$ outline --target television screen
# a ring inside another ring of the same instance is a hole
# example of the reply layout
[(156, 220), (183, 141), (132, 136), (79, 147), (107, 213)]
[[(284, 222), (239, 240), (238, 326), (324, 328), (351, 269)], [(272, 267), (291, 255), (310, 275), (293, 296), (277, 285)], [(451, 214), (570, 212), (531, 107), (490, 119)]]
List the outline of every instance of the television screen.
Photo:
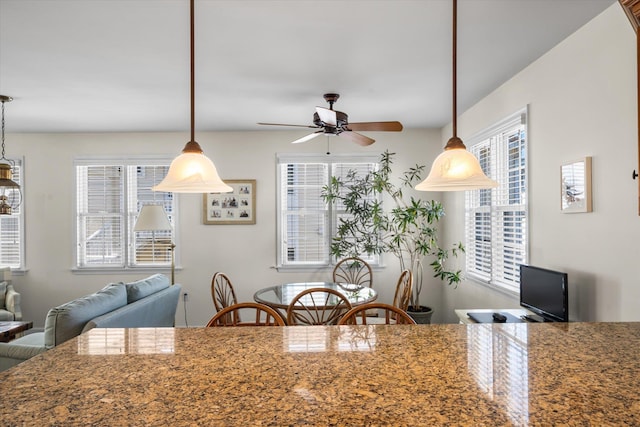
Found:
[(520, 265), (520, 305), (541, 316), (548, 320), (564, 322), (568, 322), (569, 318), (568, 309), (568, 277), (566, 273), (525, 265)]

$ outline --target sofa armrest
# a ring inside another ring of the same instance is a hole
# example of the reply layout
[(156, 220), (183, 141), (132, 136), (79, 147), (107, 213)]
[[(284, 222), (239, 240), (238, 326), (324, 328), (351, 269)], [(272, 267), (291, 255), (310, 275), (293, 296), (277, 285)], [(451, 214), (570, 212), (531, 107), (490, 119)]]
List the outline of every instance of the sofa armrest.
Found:
[(3, 371), (21, 363), (47, 350), (44, 344), (44, 332), (36, 332), (34, 333), (28, 334), (7, 343), (0, 343), (0, 371)]
[(22, 314), (20, 305), (21, 297), (19, 293), (14, 290), (13, 285), (9, 284), (6, 291), (5, 303), (6, 309), (14, 314), (14, 320), (18, 321), (22, 320)]
[(0, 343), (0, 357), (15, 359), (23, 361), (42, 353), (47, 350), (44, 346), (36, 345), (24, 344), (4, 343)]

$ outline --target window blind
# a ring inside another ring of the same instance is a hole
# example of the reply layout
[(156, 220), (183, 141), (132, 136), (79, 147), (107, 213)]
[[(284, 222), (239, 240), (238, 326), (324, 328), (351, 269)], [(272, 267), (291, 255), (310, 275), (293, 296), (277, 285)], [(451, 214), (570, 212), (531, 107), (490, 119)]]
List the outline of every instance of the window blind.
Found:
[[(329, 158), (324, 155), (299, 156), (279, 155), (278, 160), (278, 247), (278, 266), (319, 266), (331, 264), (330, 249), (331, 239), (335, 232), (335, 228), (340, 215), (345, 215), (343, 206), (338, 205), (335, 209), (325, 203), (322, 197), (323, 186), (329, 185), (332, 175), (343, 179), (349, 170), (367, 171), (377, 165), (371, 156), (333, 156)], [(374, 258), (369, 257), (368, 262)]]
[(317, 163), (285, 163), (281, 166), (281, 173), (284, 177), (281, 182), (281, 194), (287, 195), (281, 199), (281, 216), (284, 226), (284, 232), (281, 237), (282, 247), (281, 257), (283, 264), (301, 264), (316, 263), (327, 264), (329, 251), (326, 237), (328, 225), (328, 208), (321, 197), (322, 187), (328, 183), (329, 169), (327, 164)]
[(124, 246), (123, 238), (124, 228), (124, 178), (123, 167), (118, 165), (77, 166), (77, 210), (78, 214), (77, 233), (79, 239), (77, 257), (78, 266), (124, 266), (123, 250)]
[(171, 245), (175, 238), (173, 230), (132, 232), (141, 207), (147, 204), (162, 205), (171, 223), (175, 222), (175, 201), (172, 193), (158, 192), (152, 191), (152, 187), (161, 181), (167, 172), (170, 160), (146, 159), (82, 159), (76, 161), (76, 191), (77, 241), (76, 262), (77, 268), (117, 268), (169, 266), (171, 261)]
[(467, 191), (465, 197), (465, 208), (467, 268), (468, 275), (482, 281), (510, 291), (519, 292), (519, 265), (527, 262), (528, 228), (527, 201), (527, 155), (526, 132), (526, 112), (522, 110), (476, 137), (471, 139), (469, 151), (476, 155), (484, 172), (500, 184), (494, 189)]

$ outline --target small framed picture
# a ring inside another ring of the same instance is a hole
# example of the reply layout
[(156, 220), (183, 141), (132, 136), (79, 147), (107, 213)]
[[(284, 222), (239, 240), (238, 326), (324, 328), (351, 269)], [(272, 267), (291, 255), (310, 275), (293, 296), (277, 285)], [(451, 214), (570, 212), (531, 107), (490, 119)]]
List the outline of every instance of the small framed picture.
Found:
[(256, 179), (250, 180), (222, 180), (228, 185), (232, 187), (234, 191), (227, 193), (207, 193), (203, 194), (203, 223), (209, 225), (252, 224), (256, 224)]
[(561, 211), (564, 213), (577, 213), (592, 212), (591, 165), (591, 157), (586, 157), (579, 160), (569, 162), (561, 165)]

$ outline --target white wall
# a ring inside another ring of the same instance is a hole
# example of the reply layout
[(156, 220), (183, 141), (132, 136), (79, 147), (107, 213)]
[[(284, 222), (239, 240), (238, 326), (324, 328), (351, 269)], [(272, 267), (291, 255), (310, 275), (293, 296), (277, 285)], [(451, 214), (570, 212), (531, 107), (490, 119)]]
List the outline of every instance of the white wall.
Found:
[[(638, 156), (635, 34), (621, 7), (616, 3), (582, 28), (462, 115), (459, 121), (459, 135), (467, 138), (529, 104), (529, 162), (530, 264), (568, 272), (570, 285), (570, 315), (573, 320), (594, 321), (640, 320), (640, 267), (639, 256), (640, 218), (638, 214), (638, 182), (631, 179), (632, 170), (637, 169)], [(559, 171), (561, 163), (585, 156), (593, 156), (593, 213), (565, 214), (560, 213), (560, 182)], [(453, 313), (453, 308), (498, 308), (517, 307), (520, 301), (467, 280), (456, 290), (447, 290), (445, 297), (447, 320), (453, 322), (457, 320)], [(462, 194), (449, 194), (444, 199), (449, 216), (445, 231), (448, 241), (463, 241), (464, 202)], [(449, 130), (444, 130), (443, 139), (448, 136)]]
[[(196, 135), (206, 154), (212, 158), (223, 179), (257, 179), (257, 225), (202, 225), (202, 195), (180, 194), (179, 233), (178, 247), (181, 252), (181, 269), (176, 274), (176, 279), (191, 296), (187, 305), (189, 326), (204, 325), (214, 313), (210, 293), (210, 280), (214, 272), (223, 271), (231, 276), (241, 301), (252, 300), (253, 293), (260, 288), (289, 281), (322, 280), (330, 277), (331, 270), (308, 272), (278, 272), (273, 268), (276, 260), (276, 220), (275, 179), (276, 152), (326, 152), (326, 139), (318, 138), (306, 144), (291, 145), (290, 141), (302, 136), (304, 132), (257, 131), (229, 133), (204, 133)], [(172, 157), (179, 153), (187, 139), (187, 134), (133, 133), (125, 134), (7, 134), (8, 155), (23, 155), (25, 159), (25, 193), (27, 272), (24, 276), (14, 275), (14, 282), (22, 297), (24, 318), (34, 320), (34, 327), (42, 327), (49, 308), (99, 289), (108, 282), (133, 280), (144, 277), (150, 273), (86, 274), (72, 274), (74, 235), (74, 195), (73, 160), (77, 156), (168, 154)], [(418, 162), (429, 163), (441, 149), (439, 130), (405, 130), (399, 133), (370, 133), (377, 141), (375, 145), (363, 148), (347, 141), (332, 138), (330, 148), (333, 153), (380, 153), (387, 149), (397, 153), (394, 170), (399, 173)], [(374, 287), (381, 292), (380, 301), (391, 302), (400, 268), (392, 257), (386, 257), (387, 268), (375, 271)], [(426, 300), (440, 302), (439, 283), (438, 285), (426, 293)], [(177, 318), (177, 325), (185, 325), (183, 307), (180, 302)]]

